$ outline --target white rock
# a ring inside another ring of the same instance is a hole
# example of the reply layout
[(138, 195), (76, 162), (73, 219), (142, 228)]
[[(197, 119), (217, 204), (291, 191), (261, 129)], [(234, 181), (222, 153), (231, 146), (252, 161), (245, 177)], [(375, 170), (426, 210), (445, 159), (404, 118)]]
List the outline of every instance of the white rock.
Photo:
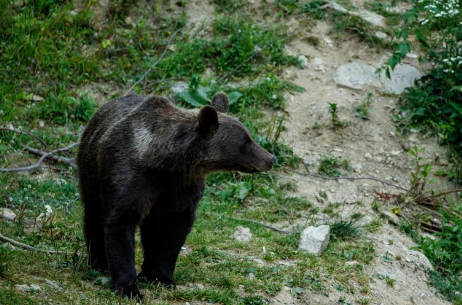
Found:
[(324, 5), (323, 4), (322, 8), (330, 8), (339, 12), (350, 15), (359, 17), (375, 26), (380, 27), (385, 27), (385, 18), (382, 16), (372, 12), (362, 9), (355, 11), (350, 11), (345, 8), (339, 4), (334, 2), (329, 1)]
[(42, 290), (40, 286), (35, 284), (31, 284), (29, 290), (30, 291), (40, 291)]
[(411, 65), (407, 65), (399, 64), (395, 68), (391, 74), (391, 79), (386, 78), (384, 70), (380, 75), (380, 83), (381, 85), (379, 89), (384, 93), (389, 94), (400, 94), (404, 92), (406, 88), (414, 86), (415, 81), (419, 79), (423, 76), (421, 72)]
[(345, 64), (339, 67), (334, 74), (333, 79), (335, 83), (339, 86), (344, 87), (351, 89), (362, 90), (365, 86), (373, 84), (376, 82), (375, 73), (375, 68), (369, 65), (363, 63), (357, 62)]
[(385, 10), (389, 13), (399, 14), (403, 14), (406, 10), (402, 8), (396, 7), (386, 7)]
[(382, 40), (388, 39), (389, 36), (385, 33), (380, 31), (376, 31), (378, 32), (375, 32), (375, 36), (380, 39), (384, 39)]
[(62, 288), (56, 283), (55, 282), (48, 279), (45, 279), (45, 282), (52, 287), (58, 290), (62, 290)]
[(307, 58), (308, 57), (303, 56), (305, 55), (300, 55), (298, 58), (298, 59), (301, 63), (301, 65), (304, 69), (305, 68), (308, 66), (309, 62)]
[(317, 227), (312, 226), (305, 228), (301, 234), (301, 239), (299, 249), (307, 252), (311, 254), (319, 255), (327, 248), (330, 236), (330, 226), (326, 225), (322, 225)]
[(180, 82), (182, 81), (175, 83), (171, 88), (172, 91), (176, 94), (180, 93), (181, 92), (188, 90), (189, 84), (185, 82)]
[(252, 233), (251, 233), (249, 228), (238, 226), (236, 229), (236, 230), (233, 235), (233, 238), (241, 242), (250, 242), (252, 239)]
[(429, 269), (434, 270), (434, 268), (426, 256), (422, 253), (418, 251), (412, 250), (408, 250), (406, 260), (411, 259), (409, 260), (413, 261), (426, 269)]
[(418, 59), (419, 57), (419, 55), (414, 53), (407, 53), (406, 56), (407, 58), (414, 59)]
[(367, 159), (371, 159), (372, 158), (372, 154), (370, 153), (365, 153), (365, 158)]
[(359, 17), (375, 26), (380, 27), (384, 27), (386, 26), (384, 17), (375, 13), (365, 10), (360, 10), (357, 12), (355, 11), (349, 12), (349, 14), (355, 16)]
[(249, 273), (248, 276), (249, 280), (254, 280), (255, 278), (255, 277), (254, 273)]
[(358, 90), (362, 90), (366, 87), (374, 87), (383, 93), (390, 94), (401, 94), (405, 89), (414, 85), (415, 80), (419, 79), (423, 74), (414, 67), (410, 65), (400, 64), (395, 67), (394, 71), (391, 72), (391, 79), (386, 78), (385, 71), (383, 71), (377, 76), (376, 70), (373, 66), (359, 62), (352, 62), (339, 67), (334, 74), (333, 79), (335, 83), (339, 86)]
[(332, 47), (333, 45), (333, 40), (326, 36), (327, 37), (323, 37), (323, 39), (327, 46)]
[(383, 213), (388, 219), (392, 224), (398, 225), (400, 222), (399, 218), (396, 214), (389, 211), (383, 211)]
[(16, 216), (14, 212), (11, 210), (7, 208), (1, 208), (0, 211), (0, 217), (5, 219), (9, 221), (13, 221), (14, 220)]
[(29, 291), (30, 287), (28, 285), (22, 284), (23, 285), (19, 284), (16, 284), (15, 287), (16, 290), (21, 292), (25, 292)]
[(196, 286), (195, 284), (196, 288), (201, 289), (199, 290), (204, 290), (205, 288), (206, 287), (202, 284), (196, 284)]
[(325, 71), (326, 69), (324, 63), (324, 62), (321, 58), (315, 57), (312, 62), (313, 66), (313, 68), (317, 71)]
[(324, 203), (324, 198), (320, 196), (318, 192), (314, 191), (314, 195), (317, 200), (321, 203)]

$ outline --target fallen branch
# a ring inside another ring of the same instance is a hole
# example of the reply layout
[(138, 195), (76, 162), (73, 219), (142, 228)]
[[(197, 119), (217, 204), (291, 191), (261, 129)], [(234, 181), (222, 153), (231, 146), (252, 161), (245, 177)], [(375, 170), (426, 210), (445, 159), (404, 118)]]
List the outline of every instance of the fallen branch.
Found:
[(56, 149), (43, 155), (42, 156), (35, 165), (28, 166), (24, 167), (14, 168), (0, 168), (0, 172), (15, 172), (28, 171), (36, 169), (40, 167), (42, 163), (45, 159), (50, 157), (57, 153), (65, 151), (67, 151), (78, 145), (78, 143), (73, 143), (65, 147)]
[(46, 147), (47, 147), (47, 144), (41, 139), (29, 132), (6, 127), (0, 127), (0, 131), (7, 131), (19, 134), (22, 134), (27, 135), (38, 141), (42, 145)]
[(307, 172), (306, 173), (295, 170), (293, 170), (288, 168), (284, 168), (284, 170), (291, 172), (293, 172), (299, 175), (306, 176), (328, 180), (370, 180), (379, 182), (386, 185), (391, 186), (404, 191), (408, 192), (410, 190), (395, 184), (389, 182), (372, 176), (364, 177), (351, 177), (347, 176), (331, 177), (314, 174)]
[(156, 66), (165, 56), (167, 52), (168, 48), (168, 47), (171, 43), (173, 39), (180, 30), (177, 30), (171, 35), (169, 40), (162, 54), (150, 68), (146, 70), (142, 77), (131, 86), (129, 90), (125, 92), (123, 96), (127, 96), (134, 88), (136, 86), (143, 81), (146, 77)]
[(249, 222), (272, 230), (278, 232), (286, 234), (299, 234), (299, 232), (288, 231), (283, 229), (278, 228), (261, 222), (249, 219), (240, 218), (224, 215), (219, 214), (215, 213), (207, 213), (207, 214), (219, 217), (225, 217), (229, 219), (238, 221)]
[(422, 198), (417, 198), (413, 201), (418, 201), (416, 200), (422, 201), (431, 198), (444, 196), (449, 194), (462, 192), (462, 189), (455, 189), (457, 190), (453, 190), (447, 191), (433, 195), (426, 196)]
[(22, 243), (4, 236), (1, 233), (0, 235), (0, 241), (7, 243), (10, 243), (11, 245), (19, 247), (27, 250), (41, 252), (51, 254), (65, 254), (65, 252), (63, 252), (55, 250), (47, 250), (41, 249)]
[(291, 235), (300, 233), (298, 232), (289, 231), (282, 229), (278, 228), (261, 222), (249, 219), (238, 218), (224, 215), (223, 216), (228, 218), (229, 219), (240, 221), (249, 222), (272, 230), (278, 232)]
[[(47, 158), (57, 162), (60, 163), (67, 165), (71, 167), (76, 167), (75, 163), (74, 163), (73, 159), (54, 155), (48, 155)], [(24, 145), (23, 144), (24, 149), (28, 151), (33, 154), (41, 156), (47, 155), (47, 152), (43, 151)]]

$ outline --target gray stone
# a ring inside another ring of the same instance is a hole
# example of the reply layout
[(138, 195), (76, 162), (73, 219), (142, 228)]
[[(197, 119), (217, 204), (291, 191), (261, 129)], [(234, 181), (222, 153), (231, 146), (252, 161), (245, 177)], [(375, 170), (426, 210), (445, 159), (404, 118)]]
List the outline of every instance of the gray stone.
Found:
[(62, 288), (56, 283), (55, 282), (48, 279), (45, 279), (45, 282), (50, 286), (58, 290), (62, 290)]
[(382, 72), (380, 76), (380, 83), (381, 85), (379, 89), (383, 92), (389, 94), (400, 94), (404, 92), (406, 88), (414, 86), (415, 81), (419, 79), (423, 76), (421, 72), (411, 65), (399, 64), (395, 68), (391, 74), (391, 79), (389, 79), (385, 76), (385, 72)]
[(171, 90), (176, 94), (180, 93), (184, 91), (188, 90), (189, 86), (188, 83), (180, 81), (172, 85)]
[(359, 17), (373, 25), (379, 27), (384, 27), (386, 26), (384, 17), (375, 13), (365, 10), (360, 10), (357, 12), (354, 11), (350, 12), (350, 16), (351, 15)]
[(314, 70), (319, 71), (320, 71), (324, 72), (326, 69), (324, 63), (324, 61), (320, 58), (317, 57), (313, 59), (312, 63)]
[(40, 286), (36, 284), (31, 284), (29, 290), (30, 291), (40, 291), (42, 290)]
[(300, 55), (298, 58), (298, 59), (301, 63), (301, 65), (304, 69), (305, 68), (308, 66), (309, 62), (307, 58), (308, 57), (303, 56), (305, 55)]
[(250, 242), (252, 239), (252, 233), (251, 233), (249, 228), (238, 226), (236, 229), (236, 230), (233, 235), (233, 238), (238, 241), (243, 242)]
[(412, 250), (408, 250), (406, 260), (414, 262), (422, 267), (423, 267), (426, 269), (434, 270), (434, 268), (433, 266), (428, 259), (424, 254), (418, 251)]
[(311, 254), (320, 255), (327, 247), (329, 241), (330, 235), (330, 226), (326, 225), (322, 225), (317, 227), (312, 226), (305, 228), (301, 234), (301, 239), (299, 247), (300, 250), (305, 251)]
[(351, 63), (345, 64), (339, 67), (334, 74), (333, 78), (335, 83), (339, 86), (348, 88), (350, 89), (363, 90), (365, 86), (370, 85), (374, 85), (377, 81), (375, 75), (375, 68), (369, 65), (363, 63), (357, 62), (353, 62)]
[(15, 213), (11, 210), (7, 208), (1, 208), (0, 211), (0, 217), (5, 219), (9, 221), (13, 221), (16, 217)]
[(249, 280), (254, 280), (255, 278), (255, 274), (253, 273), (249, 273), (248, 276)]
[(375, 36), (380, 39), (385, 40), (389, 38), (389, 36), (385, 33), (380, 31), (376, 31), (378, 32), (375, 32)]
[(28, 285), (22, 284), (16, 284), (15, 287), (16, 290), (21, 292), (25, 292), (29, 291), (30, 287)]
[(328, 1), (325, 5), (322, 6), (322, 8), (330, 8), (336, 11), (354, 16), (356, 16), (366, 21), (375, 26), (380, 27), (385, 27), (385, 18), (382, 16), (367, 10), (361, 9), (360, 9), (356, 11), (350, 11), (345, 8), (339, 4), (332, 1)]
[(402, 64), (397, 65), (391, 73), (391, 79), (388, 79), (383, 70), (378, 76), (376, 73), (376, 68), (367, 64), (359, 62), (352, 62), (339, 67), (334, 74), (333, 78), (335, 83), (339, 86), (357, 90), (362, 90), (368, 87), (375, 87), (380, 91), (387, 94), (402, 94), (406, 88), (413, 86), (415, 81), (421, 77), (423, 74), (414, 67), (410, 65)]

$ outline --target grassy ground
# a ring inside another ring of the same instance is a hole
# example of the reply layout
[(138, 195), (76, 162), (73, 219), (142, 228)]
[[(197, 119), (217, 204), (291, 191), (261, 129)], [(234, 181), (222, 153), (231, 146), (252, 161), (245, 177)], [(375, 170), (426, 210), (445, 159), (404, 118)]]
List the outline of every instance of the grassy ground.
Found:
[[(162, 59), (133, 90), (145, 94), (169, 95), (180, 106), (191, 107), (190, 103), (171, 94), (170, 88), (178, 81), (196, 82), (205, 88), (209, 96), (219, 90), (244, 94), (231, 107), (232, 114), (245, 123), (259, 143), (278, 156), (279, 169), (267, 174), (243, 175), (236, 173), (217, 174), (208, 178), (206, 192), (198, 212), (198, 220), (179, 260), (175, 277), (180, 289), (172, 291), (150, 285), (142, 285), (146, 299), (166, 304), (196, 300), (228, 304), (264, 304), (284, 286), (292, 287), (294, 295), (307, 289), (326, 294), (332, 289), (356, 293), (360, 299), (367, 299), (369, 278), (363, 266), (372, 260), (374, 253), (372, 244), (356, 235), (346, 234), (335, 238), (322, 258), (306, 255), (298, 251), (299, 234), (289, 235), (275, 232), (255, 224), (233, 218), (252, 219), (269, 223), (298, 218), (301, 211), (317, 212), (305, 198), (292, 197), (293, 185), (280, 182), (277, 177), (281, 167), (297, 165), (299, 161), (290, 148), (278, 142), (284, 119), (274, 111), (283, 107), (283, 93), (301, 88), (278, 78), (285, 67), (299, 65), (297, 58), (284, 54), (284, 47), (290, 38), (281, 23), (257, 23), (239, 11), (246, 2), (216, 1), (217, 14), (205, 36), (190, 35), (185, 27), (187, 5), (183, 1), (174, 10), (163, 7), (159, 2), (137, 6), (123, 1), (114, 2), (109, 11), (109, 21), (103, 30), (96, 30), (92, 20), (91, 1), (81, 1), (78, 7), (68, 0), (1, 1), (0, 51), (0, 116), (2, 125), (30, 131), (45, 142), (46, 148), (29, 136), (0, 130), (0, 167), (22, 166), (36, 162), (34, 157), (23, 151), (22, 144), (44, 149), (65, 146), (78, 140), (80, 132), (97, 107), (97, 101), (85, 91), (86, 86), (103, 86), (111, 92), (105, 99), (121, 95), (144, 75), (162, 55), (169, 40), (171, 44)], [(41, 249), (57, 249), (67, 254), (55, 255), (11, 249), (8, 245), (0, 246), (0, 304), (32, 304), (49, 303), (92, 304), (135, 303), (119, 299), (109, 288), (105, 276), (87, 267), (82, 230), (82, 213), (74, 169), (49, 162), (44, 168), (24, 173), (0, 173), (0, 207), (12, 209), (17, 216), (14, 222), (0, 221), (0, 232), (6, 236)], [(254, 237), (250, 243), (240, 243), (230, 237), (238, 225), (250, 227)], [(53, 209), (52, 215), (39, 217), (42, 224), (40, 232), (27, 233), (34, 219), (46, 211), (46, 204)], [(290, 1), (276, 1), (274, 8), (282, 19), (291, 12)], [(20, 292), (14, 287), (19, 284), (38, 284), (41, 291)], [(352, 259), (362, 264), (349, 267), (344, 264)], [(138, 243), (137, 266), (141, 263), (141, 249)], [(68, 156), (75, 155), (75, 148)]]

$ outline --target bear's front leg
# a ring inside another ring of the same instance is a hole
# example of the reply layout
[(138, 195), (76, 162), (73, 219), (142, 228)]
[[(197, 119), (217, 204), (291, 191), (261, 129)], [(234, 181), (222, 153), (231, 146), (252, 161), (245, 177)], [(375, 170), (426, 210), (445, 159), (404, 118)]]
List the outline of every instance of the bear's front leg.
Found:
[(136, 228), (140, 218), (138, 214), (132, 210), (122, 214), (116, 213), (107, 218), (105, 226), (105, 239), (107, 258), (112, 278), (112, 288), (120, 293), (122, 296), (142, 298), (141, 294), (138, 287), (135, 265), (134, 236)]
[(142, 271), (139, 276), (140, 280), (147, 280), (154, 283), (160, 283), (166, 286), (174, 287), (173, 275), (177, 259), (180, 252), (193, 225), (195, 218), (195, 211), (186, 210), (188, 211), (156, 215), (152, 210), (152, 214), (144, 220), (141, 226), (141, 233), (144, 252), (144, 261), (142, 267)]

